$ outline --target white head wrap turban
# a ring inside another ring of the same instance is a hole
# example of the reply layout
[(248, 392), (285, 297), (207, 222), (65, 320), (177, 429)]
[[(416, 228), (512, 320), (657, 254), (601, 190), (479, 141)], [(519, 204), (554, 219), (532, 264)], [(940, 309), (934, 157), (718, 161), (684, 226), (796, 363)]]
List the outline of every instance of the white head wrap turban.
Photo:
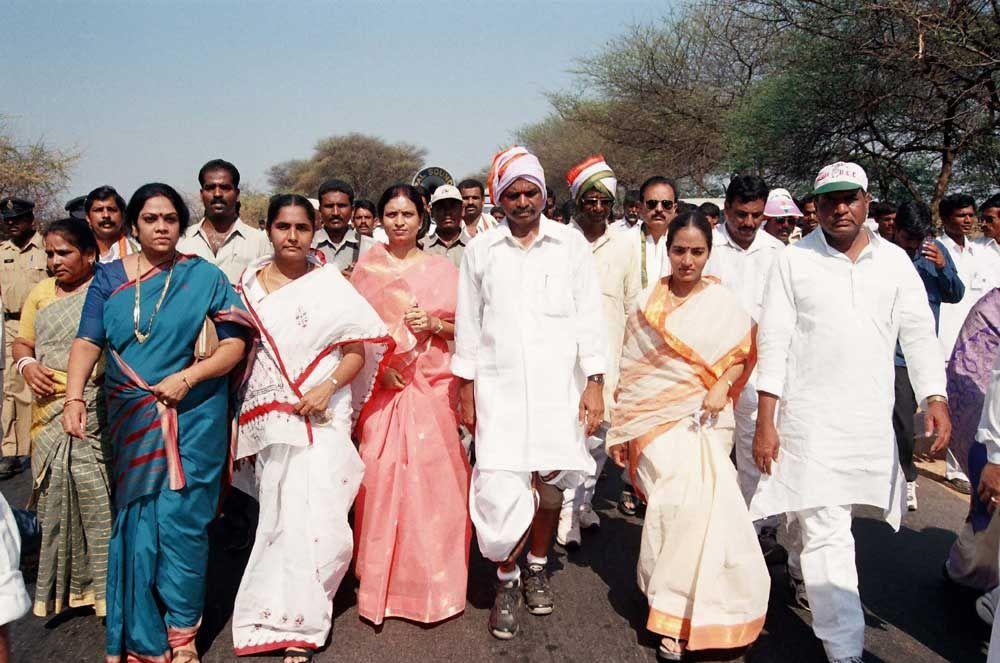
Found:
[(545, 176), (541, 165), (536, 156), (532, 154), (525, 148), (521, 146), (514, 146), (496, 154), (493, 159), (488, 178), (488, 183), (490, 198), (494, 205), (499, 205), (500, 197), (506, 189), (518, 179), (525, 179), (537, 185), (541, 191), (544, 203), (546, 192)]

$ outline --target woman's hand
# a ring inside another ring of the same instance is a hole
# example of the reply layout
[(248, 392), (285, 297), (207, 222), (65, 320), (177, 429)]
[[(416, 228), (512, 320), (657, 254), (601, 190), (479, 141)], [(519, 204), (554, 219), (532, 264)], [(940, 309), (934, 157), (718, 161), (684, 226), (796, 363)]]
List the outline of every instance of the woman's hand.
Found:
[(159, 383), (151, 388), (152, 393), (154, 394), (159, 402), (169, 407), (176, 407), (179, 402), (189, 393), (190, 389), (187, 381), (185, 381), (183, 372), (177, 372), (167, 377)]
[(701, 408), (702, 412), (700, 420), (700, 424), (704, 424), (719, 414), (726, 405), (728, 401), (728, 393), (729, 383), (720, 379), (708, 392), (703, 401)]
[(465, 426), (469, 433), (474, 435), (476, 428), (475, 396), (474, 385), (474, 381), (461, 379), (458, 394), (460, 423)]
[(67, 434), (78, 438), (85, 439), (86, 437), (87, 415), (85, 403), (78, 400), (72, 400), (71, 402), (65, 403), (63, 413), (61, 418), (63, 429)]
[(437, 321), (425, 311), (414, 305), (404, 313), (404, 322), (414, 333), (418, 333), (432, 329), (437, 325)]
[(50, 396), (55, 393), (55, 383), (53, 380), (54, 373), (38, 361), (34, 361), (23, 366), (22, 373), (23, 377), (36, 396), (41, 398)]
[(383, 372), (380, 379), (380, 383), (383, 388), (393, 390), (402, 390), (406, 385), (406, 384), (401, 374), (397, 370), (390, 367), (386, 367)]
[(625, 443), (615, 445), (609, 449), (609, 454), (613, 462), (620, 467), (624, 468), (627, 466), (630, 449), (629, 450), (630, 442), (623, 442)]
[(300, 401), (295, 405), (294, 410), (296, 413), (304, 417), (308, 417), (325, 412), (328, 408), (330, 399), (333, 395), (336, 389), (334, 383), (330, 380), (326, 380), (305, 393)]

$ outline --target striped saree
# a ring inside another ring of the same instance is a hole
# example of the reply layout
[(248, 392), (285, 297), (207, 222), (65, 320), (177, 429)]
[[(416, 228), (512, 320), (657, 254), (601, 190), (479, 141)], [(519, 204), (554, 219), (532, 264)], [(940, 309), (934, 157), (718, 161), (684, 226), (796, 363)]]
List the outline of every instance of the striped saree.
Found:
[(34, 608), (34, 613), (39, 616), (60, 612), (65, 607), (93, 606), (98, 617), (106, 612), (105, 592), (111, 515), (107, 464), (110, 455), (104, 434), (105, 414), (99, 384), (101, 377), (100, 365), (87, 383), (83, 394), (87, 410), (87, 439), (70, 438), (64, 431), (61, 423), (70, 348), (78, 328), (85, 297), (85, 291), (53, 301), (39, 310), (34, 319), (35, 358), (54, 373), (55, 393), (46, 397), (35, 397), (32, 409), (32, 466), (36, 501), (43, 532)]
[[(753, 643), (764, 624), (770, 580), (729, 456), (733, 443), (734, 425), (731, 405), (724, 409), (715, 424), (700, 425), (698, 417), (707, 392), (731, 366), (744, 365), (744, 379), (750, 372), (754, 358), (752, 321), (734, 295), (712, 277), (705, 277), (704, 288), (676, 306), (671, 302), (666, 278), (654, 285), (644, 308), (633, 312), (627, 323), (617, 401), (612, 411), (607, 447), (631, 441), (629, 467), (637, 488), (647, 497), (648, 507), (643, 529), (637, 579), (651, 606), (646, 628), (657, 634), (687, 641), (687, 649), (735, 648)], [(744, 384), (741, 378), (729, 391), (734, 399)]]

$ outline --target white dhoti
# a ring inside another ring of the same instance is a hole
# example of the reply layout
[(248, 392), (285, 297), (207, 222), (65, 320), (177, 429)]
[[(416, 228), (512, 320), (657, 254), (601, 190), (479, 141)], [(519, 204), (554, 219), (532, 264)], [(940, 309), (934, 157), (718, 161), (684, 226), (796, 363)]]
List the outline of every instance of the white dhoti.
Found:
[(812, 627), (815, 634), (823, 643), (827, 657), (831, 660), (861, 657), (864, 647), (864, 616), (859, 594), (854, 541), (851, 530), (852, 518), (852, 507), (848, 505), (813, 508), (795, 512), (789, 516), (794, 516), (801, 528), (802, 549), (800, 555), (801, 570), (813, 619)]
[[(473, 467), (470, 494), (470, 516), (476, 530), (478, 544), (484, 557), (497, 563), (507, 561), (529, 529), (537, 509), (559, 509), (562, 503), (564, 490), (576, 488), (588, 473), (576, 471), (559, 472), (545, 481), (534, 482), (535, 473), (529, 471), (485, 470)], [(543, 476), (553, 474), (542, 472)]]
[(256, 468), (259, 487), (260, 515), (255, 542), (236, 598), (233, 616), (233, 637), (236, 654), (245, 655), (295, 646), (315, 649), (324, 645), (331, 628), (333, 598), (349, 566), (353, 551), (353, 536), (347, 517), (363, 478), (364, 465), (345, 431), (315, 426), (313, 445), (306, 447), (273, 444), (258, 452)]
[(580, 485), (574, 488), (564, 489), (562, 511), (578, 511), (585, 507), (591, 505), (596, 488), (596, 483), (602, 472), (608, 458), (605, 447), (605, 441), (609, 423), (605, 422), (590, 436), (586, 438), (587, 447), (595, 463), (595, 470), (588, 474)]
[(30, 609), (31, 601), (26, 591), (22, 575), (19, 568), (21, 543), (19, 531), (12, 512), (5, 498), (0, 493), (0, 626), (19, 619)]

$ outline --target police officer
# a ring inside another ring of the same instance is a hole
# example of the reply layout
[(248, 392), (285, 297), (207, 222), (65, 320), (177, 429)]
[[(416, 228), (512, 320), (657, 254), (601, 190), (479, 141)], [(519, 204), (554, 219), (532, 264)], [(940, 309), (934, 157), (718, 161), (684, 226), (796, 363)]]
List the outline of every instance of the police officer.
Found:
[(70, 217), (86, 221), (87, 220), (86, 207), (85, 205), (87, 196), (78, 196), (68, 201), (64, 208)]
[(0, 211), (8, 238), (0, 244), (0, 290), (3, 310), (4, 388), (2, 415), (3, 434), (0, 463), (0, 479), (10, 477), (24, 469), (30, 452), (30, 435), (32, 394), (25, 381), (13, 366), (11, 347), (18, 332), (21, 308), (32, 287), (47, 276), (43, 237), (34, 228), (34, 202), (9, 196), (0, 200)]

